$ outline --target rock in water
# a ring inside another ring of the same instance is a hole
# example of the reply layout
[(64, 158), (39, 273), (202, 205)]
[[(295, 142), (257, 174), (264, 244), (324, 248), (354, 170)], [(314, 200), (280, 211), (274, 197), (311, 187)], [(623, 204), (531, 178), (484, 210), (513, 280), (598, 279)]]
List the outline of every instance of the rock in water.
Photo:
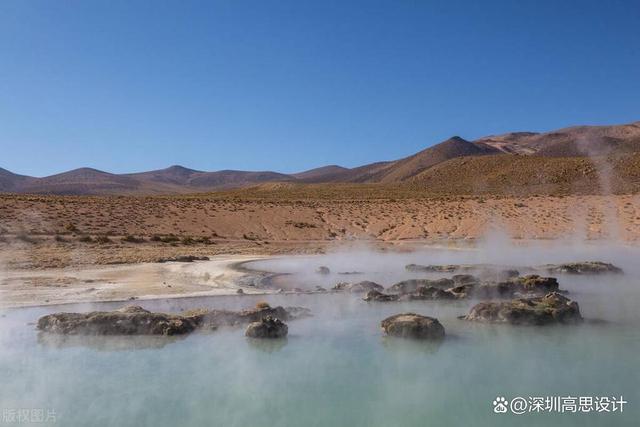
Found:
[(399, 301), (399, 295), (395, 294), (384, 294), (376, 290), (371, 290), (373, 291), (369, 291), (363, 299), (368, 302), (384, 302)]
[(468, 274), (458, 274), (451, 277), (455, 285), (459, 285), (476, 284), (481, 282), (481, 281), (478, 277)]
[(474, 306), (465, 318), (467, 320), (498, 323), (507, 323), (515, 325), (545, 325), (555, 323), (579, 323), (582, 319), (578, 304), (558, 292), (551, 292), (543, 297), (533, 298), (523, 298), (499, 302), (493, 301), (480, 303)]
[(45, 332), (73, 335), (176, 335), (189, 333), (198, 328), (211, 330), (226, 326), (238, 326), (261, 321), (268, 317), (289, 320), (310, 316), (310, 310), (302, 307), (271, 307), (269, 305), (237, 311), (223, 310), (209, 310), (203, 309), (193, 310), (177, 315), (150, 312), (138, 306), (129, 306), (119, 310), (108, 312), (70, 313), (56, 313), (41, 317), (38, 321), (38, 329)]
[(371, 281), (360, 281), (362, 282), (354, 283), (342, 282), (335, 285), (331, 290), (338, 291), (347, 291), (353, 293), (363, 293), (368, 292), (374, 290), (380, 292), (384, 290), (383, 286)]
[(402, 281), (395, 284), (389, 287), (388, 291), (390, 292), (402, 294), (412, 293), (416, 291), (419, 287), (436, 287), (442, 289), (446, 289), (452, 287), (456, 283), (451, 279), (443, 278), (441, 279), (432, 280), (428, 279), (411, 279)]
[(267, 316), (259, 321), (250, 323), (245, 332), (245, 336), (252, 338), (267, 338), (271, 339), (276, 338), (283, 338), (287, 336), (288, 330), (288, 326), (279, 319), (271, 316)]
[(429, 286), (430, 287), (420, 286), (415, 292), (410, 294), (406, 294), (405, 297), (410, 300), (450, 300), (458, 298), (456, 294), (448, 290), (443, 290), (435, 287)]
[(425, 265), (413, 264), (409, 264), (405, 266), (406, 271), (417, 272), (437, 272), (441, 273), (446, 272), (454, 272), (460, 269), (460, 265)]
[(550, 292), (558, 292), (559, 287), (557, 279), (553, 277), (543, 277), (536, 275), (527, 275), (529, 276), (520, 277), (512, 279), (511, 281), (522, 288), (517, 290), (520, 291), (542, 294), (546, 294)]
[(321, 266), (316, 269), (316, 273), (324, 275), (328, 275), (331, 272), (329, 268), (325, 266)]
[(386, 318), (380, 323), (383, 330), (387, 335), (404, 338), (427, 339), (442, 339), (445, 334), (444, 328), (437, 319), (412, 313), (403, 313)]
[(593, 274), (614, 273), (619, 274), (624, 273), (622, 269), (612, 264), (598, 261), (590, 261), (586, 262), (579, 262), (559, 264), (558, 265), (552, 264), (540, 267), (550, 273), (581, 274)]
[(176, 335), (190, 333), (198, 326), (198, 320), (193, 317), (150, 312), (138, 306), (128, 306), (119, 310), (108, 312), (72, 313), (56, 313), (41, 317), (38, 321), (37, 328), (42, 331), (61, 334), (76, 335)]

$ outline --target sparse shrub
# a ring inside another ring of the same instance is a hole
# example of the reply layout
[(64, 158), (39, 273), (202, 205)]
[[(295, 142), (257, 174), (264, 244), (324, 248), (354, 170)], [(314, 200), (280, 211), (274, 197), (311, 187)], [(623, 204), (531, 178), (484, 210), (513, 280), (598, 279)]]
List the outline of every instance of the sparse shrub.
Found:
[(78, 241), (84, 243), (91, 243), (93, 242), (93, 238), (92, 237), (88, 235), (84, 235), (79, 238)]
[(60, 235), (56, 235), (54, 238), (55, 241), (57, 242), (64, 243), (68, 241), (64, 238), (64, 237)]
[(32, 244), (37, 243), (37, 240), (29, 235), (25, 233), (20, 233), (16, 235), (16, 239), (23, 242)]
[(196, 243), (196, 241), (192, 238), (188, 236), (182, 238), (181, 243), (185, 245), (191, 245)]
[(95, 239), (96, 242), (100, 244), (106, 244), (111, 243), (111, 239), (107, 236), (105, 235), (101, 235), (103, 236), (97, 236)]
[(176, 236), (172, 234), (165, 236), (154, 235), (150, 240), (158, 242), (157, 241), (165, 243), (174, 243), (179, 241), (180, 239)]
[(143, 243), (144, 241), (144, 239), (140, 237), (136, 237), (132, 235), (128, 235), (122, 238), (123, 243), (124, 242), (131, 243)]
[(161, 236), (157, 235), (153, 235), (150, 239), (150, 241), (155, 242), (161, 242), (162, 240)]
[(78, 231), (77, 227), (72, 223), (69, 223), (65, 225), (65, 229), (67, 232), (74, 233)]
[(261, 310), (265, 309), (269, 309), (270, 307), (269, 303), (268, 303), (264, 301), (257, 302), (255, 308)]

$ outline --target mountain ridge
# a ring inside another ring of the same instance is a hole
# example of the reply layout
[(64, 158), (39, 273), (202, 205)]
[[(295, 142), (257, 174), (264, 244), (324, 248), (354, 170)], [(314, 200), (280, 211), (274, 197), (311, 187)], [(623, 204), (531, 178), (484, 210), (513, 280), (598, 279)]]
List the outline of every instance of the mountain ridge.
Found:
[[(573, 126), (547, 132), (529, 132), (523, 131), (487, 136), (470, 141), (457, 135), (398, 160), (377, 162), (351, 168), (334, 165), (328, 165), (292, 174), (269, 171), (245, 171), (235, 170), (201, 171), (174, 164), (164, 169), (122, 174), (115, 174), (92, 168), (84, 167), (40, 178), (16, 174), (0, 167), (0, 193), (18, 193), (76, 195), (140, 195), (196, 193), (247, 187), (269, 183), (328, 184), (334, 183), (371, 184), (415, 184), (420, 181), (425, 185), (439, 177), (455, 180), (461, 174), (467, 179), (483, 182), (485, 176), (469, 176), (467, 169), (472, 165), (476, 165), (475, 173), (489, 176), (498, 174), (508, 181), (510, 173), (515, 183), (522, 181), (517, 170), (507, 167), (507, 163), (516, 163), (549, 171), (543, 167), (546, 162), (561, 170), (577, 163), (571, 159), (611, 156), (619, 158), (630, 153), (640, 152), (640, 120), (629, 124), (598, 126)], [(453, 159), (488, 157), (479, 162), (452, 161)], [(517, 156), (539, 157), (543, 160), (518, 161)], [(579, 179), (572, 174), (564, 173), (572, 179)]]

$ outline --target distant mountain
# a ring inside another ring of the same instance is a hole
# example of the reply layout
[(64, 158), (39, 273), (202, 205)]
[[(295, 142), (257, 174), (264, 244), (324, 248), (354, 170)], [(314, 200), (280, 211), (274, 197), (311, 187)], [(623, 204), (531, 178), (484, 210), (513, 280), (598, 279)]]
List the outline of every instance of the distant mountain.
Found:
[(73, 195), (106, 194), (128, 193), (136, 190), (141, 186), (138, 182), (131, 178), (105, 172), (90, 168), (82, 168), (42, 178), (32, 178), (21, 183), (18, 185), (19, 192), (26, 193), (61, 194)]
[(476, 144), (483, 144), (497, 149), (505, 153), (530, 154), (552, 157), (580, 157), (609, 154), (616, 151), (633, 152), (640, 151), (640, 121), (630, 124), (610, 126), (583, 126), (571, 127), (544, 133), (520, 132), (482, 138), (475, 141)]
[(184, 187), (176, 191), (181, 192), (186, 192), (238, 187), (275, 181), (283, 181), (292, 180), (291, 176), (274, 172), (252, 172), (228, 170), (212, 172), (206, 172), (190, 169), (177, 165), (164, 169), (125, 175), (131, 178), (152, 185), (163, 184)]
[[(64, 194), (77, 195), (100, 194), (169, 194), (192, 193), (255, 186), (275, 189), (294, 184), (356, 183), (441, 187), (444, 191), (449, 187), (464, 188), (470, 191), (480, 191), (484, 188), (506, 188), (510, 185), (542, 189), (567, 182), (572, 182), (567, 191), (583, 186), (593, 186), (595, 181), (586, 178), (594, 169), (591, 165), (591, 157), (605, 156), (627, 160), (621, 164), (623, 178), (634, 182), (640, 179), (640, 170), (635, 153), (640, 153), (640, 121), (630, 124), (611, 126), (576, 126), (545, 133), (517, 132), (488, 136), (471, 141), (455, 136), (400, 160), (377, 162), (353, 168), (330, 165), (292, 174), (264, 171), (259, 172), (230, 170), (208, 172), (190, 169), (177, 165), (165, 169), (126, 174), (114, 174), (89, 168), (83, 168), (42, 178), (19, 175), (0, 168), (0, 193)], [(618, 188), (630, 188), (621, 183)]]
[(164, 169), (138, 173), (127, 174), (125, 175), (134, 179), (153, 183), (157, 183), (177, 185), (181, 186), (189, 184), (191, 178), (195, 175), (203, 172), (183, 167), (184, 166), (175, 165)]
[(0, 168), (0, 192), (11, 192), (18, 188), (23, 180), (28, 179), (28, 177), (20, 175), (15, 174), (5, 169)]
[(491, 154), (497, 154), (499, 151), (493, 147), (475, 144), (456, 136), (442, 142), (408, 157), (390, 163), (370, 177), (366, 182), (372, 182), (391, 183), (404, 181), (412, 177), (429, 168), (453, 158), (469, 156), (475, 156)]
[(327, 166), (321, 167), (313, 169), (298, 173), (292, 174), (293, 177), (297, 179), (302, 181), (317, 182), (330, 182), (337, 177), (340, 177), (351, 169), (346, 168), (336, 165), (329, 165)]

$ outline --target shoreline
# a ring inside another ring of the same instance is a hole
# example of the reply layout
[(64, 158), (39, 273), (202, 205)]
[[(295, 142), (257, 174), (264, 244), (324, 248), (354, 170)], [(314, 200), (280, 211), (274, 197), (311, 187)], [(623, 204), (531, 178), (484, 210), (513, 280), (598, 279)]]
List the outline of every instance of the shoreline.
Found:
[[(259, 286), (261, 281), (276, 273), (254, 270), (242, 266), (250, 262), (271, 258), (267, 256), (253, 255), (212, 256), (209, 261), (125, 264), (114, 266), (77, 267), (72, 269), (24, 270), (5, 272), (2, 289), (0, 293), (0, 310), (54, 306), (116, 302), (130, 302), (168, 299), (222, 296), (262, 295), (275, 292)], [(60, 280), (74, 278), (60, 286)], [(242, 289), (244, 294), (237, 294), (238, 289)], [(252, 280), (256, 285), (248, 285)]]
[[(204, 252), (193, 252), (209, 256), (209, 261), (179, 262), (134, 262), (118, 264), (82, 264), (69, 267), (42, 269), (31, 268), (9, 269), (0, 269), (0, 310), (82, 304), (147, 301), (165, 299), (196, 298), (220, 296), (267, 295), (281, 291), (271, 288), (273, 281), (290, 273), (248, 268), (250, 262), (283, 258), (311, 257), (328, 251), (309, 252), (302, 247), (290, 252), (270, 254), (239, 254), (209, 255)], [(340, 249), (369, 247), (377, 251), (411, 252), (421, 249), (456, 251), (474, 251), (480, 249), (476, 242), (442, 241), (438, 242), (418, 241), (401, 245), (379, 242), (350, 241), (339, 245)], [(537, 245), (562, 244), (563, 240), (531, 239), (511, 239), (510, 244), (535, 247)], [(631, 247), (638, 247), (637, 242), (616, 242), (616, 244)], [(607, 241), (590, 240), (581, 244), (601, 245)], [(242, 288), (243, 294), (236, 293)]]

